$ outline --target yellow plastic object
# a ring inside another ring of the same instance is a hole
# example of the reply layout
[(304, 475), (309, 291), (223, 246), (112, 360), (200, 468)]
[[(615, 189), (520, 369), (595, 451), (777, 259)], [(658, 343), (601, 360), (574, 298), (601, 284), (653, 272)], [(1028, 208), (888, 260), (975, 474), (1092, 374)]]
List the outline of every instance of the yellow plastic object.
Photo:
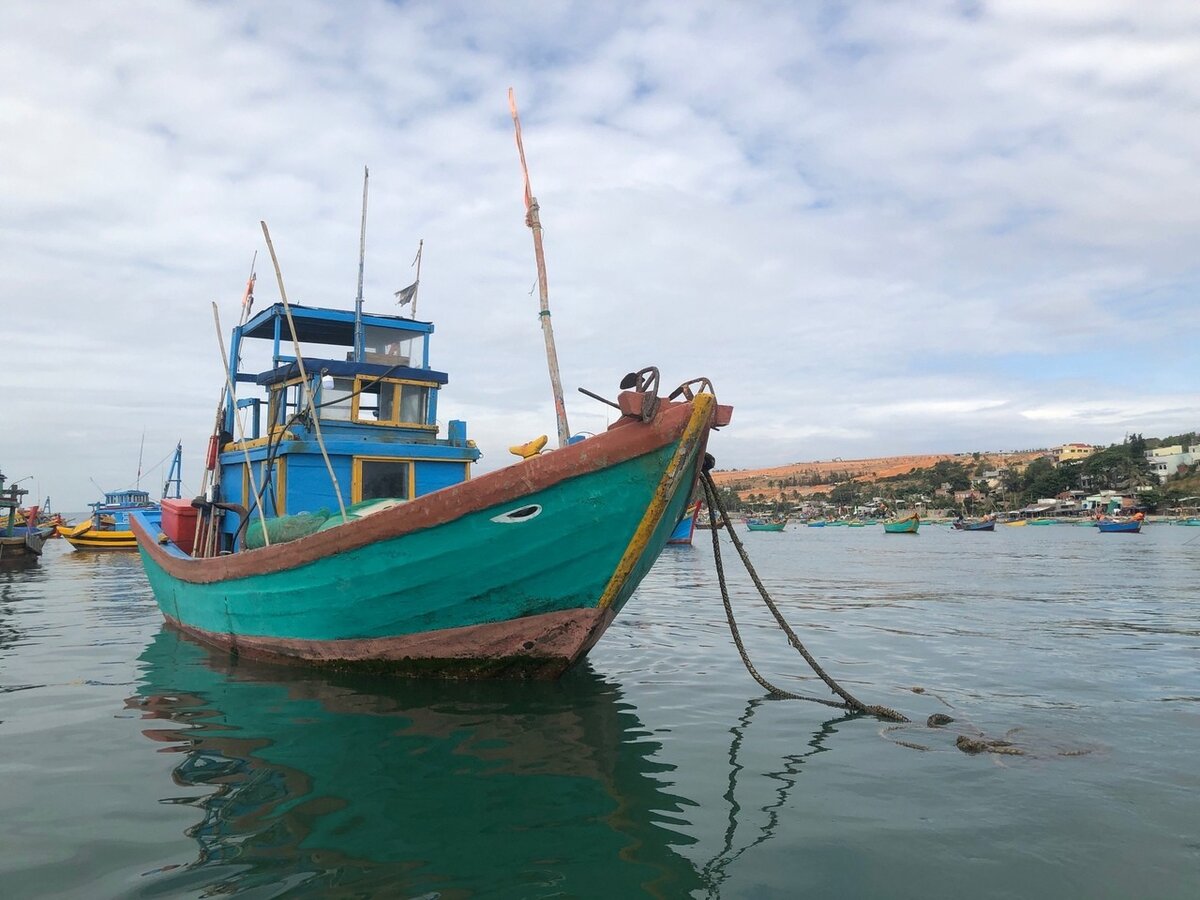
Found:
[(509, 447), (509, 452), (524, 459), (530, 458), (539, 454), (546, 444), (548, 440), (548, 436), (544, 434), (523, 444), (515, 445)]

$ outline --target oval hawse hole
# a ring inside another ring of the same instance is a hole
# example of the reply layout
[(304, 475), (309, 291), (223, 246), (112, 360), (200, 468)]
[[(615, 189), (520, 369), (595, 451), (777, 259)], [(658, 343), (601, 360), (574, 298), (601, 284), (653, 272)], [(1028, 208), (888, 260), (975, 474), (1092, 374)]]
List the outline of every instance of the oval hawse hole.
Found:
[(490, 520), (497, 523), (517, 523), (527, 521), (537, 516), (542, 510), (541, 505), (526, 505), (494, 517)]

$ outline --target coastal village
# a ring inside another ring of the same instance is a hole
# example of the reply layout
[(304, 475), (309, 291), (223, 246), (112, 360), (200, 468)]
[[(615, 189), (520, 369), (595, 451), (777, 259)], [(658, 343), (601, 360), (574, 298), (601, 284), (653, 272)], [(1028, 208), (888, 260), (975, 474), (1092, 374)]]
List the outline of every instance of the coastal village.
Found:
[(714, 471), (713, 475), (728, 508), (745, 514), (784, 515), (801, 519), (843, 519), (915, 512), (925, 519), (950, 519), (962, 515), (995, 515), (1005, 519), (1088, 518), (1142, 514), (1166, 520), (1195, 518), (1200, 512), (1200, 443), (1195, 432), (1158, 439), (1132, 435), (1123, 442), (1106, 447), (1074, 442), (1046, 449), (820, 460), (759, 469)]

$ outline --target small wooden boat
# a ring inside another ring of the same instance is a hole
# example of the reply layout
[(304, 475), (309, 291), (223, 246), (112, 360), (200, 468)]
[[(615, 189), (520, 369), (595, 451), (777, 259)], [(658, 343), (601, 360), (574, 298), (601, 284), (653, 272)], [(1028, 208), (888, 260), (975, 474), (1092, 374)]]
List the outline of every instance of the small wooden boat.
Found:
[(701, 505), (701, 501), (697, 499), (686, 511), (667, 541), (668, 545), (691, 545)]
[(811, 527), (815, 528), (820, 527), (825, 527), (827, 523), (822, 519), (817, 519), (813, 520), (810, 520), (805, 523), (807, 527)]
[(1036, 518), (1027, 520), (1027, 525), (1038, 526), (1045, 526), (1058, 524), (1058, 519), (1051, 517), (1043, 517), (1041, 518)]
[(1186, 526), (1200, 526), (1200, 517), (1192, 517), (1179, 521), (1178, 524)]
[(1008, 521), (1003, 523), (1005, 526), (1012, 527), (1022, 527), (1028, 525), (1028, 520), (1022, 519), (1015, 519), (1017, 520)]
[(957, 520), (952, 523), (952, 527), (957, 530), (966, 531), (994, 531), (996, 523), (994, 518), (989, 517), (978, 520)]
[[(137, 550), (136, 539), (130, 527), (130, 517), (133, 512), (159, 509), (159, 501), (151, 500), (149, 493), (136, 488), (121, 491), (105, 492), (103, 500), (90, 504), (93, 511), (91, 517), (76, 525), (64, 525), (57, 527), (58, 534), (77, 550)], [(165, 499), (173, 484), (175, 498), (180, 496), (181, 445), (177, 445), (163, 493)]]
[(1097, 522), (1097, 527), (1101, 533), (1139, 533), (1142, 524), (1142, 520), (1134, 519), (1117, 520), (1113, 519), (1102, 519)]
[(861, 528), (866, 527), (866, 523), (862, 521), (858, 520), (852, 520), (847, 523), (847, 527), (854, 528)]
[(0, 560), (8, 560), (41, 556), (44, 541), (52, 535), (54, 528), (50, 525), (37, 525), (39, 508), (35, 506), (31, 507), (24, 520), (27, 524), (16, 525), (21, 498), (29, 492), (25, 489), (17, 487), (15, 483), (4, 489), (6, 477), (0, 472), (0, 556)]
[(889, 521), (884, 523), (884, 532), (893, 534), (902, 533), (917, 534), (920, 523), (920, 519), (919, 515), (914, 513), (910, 516), (900, 519)]
[(787, 523), (787, 518), (773, 517), (771, 518), (754, 518), (748, 519), (746, 523), (748, 530), (752, 531), (773, 532), (780, 532), (784, 531)]

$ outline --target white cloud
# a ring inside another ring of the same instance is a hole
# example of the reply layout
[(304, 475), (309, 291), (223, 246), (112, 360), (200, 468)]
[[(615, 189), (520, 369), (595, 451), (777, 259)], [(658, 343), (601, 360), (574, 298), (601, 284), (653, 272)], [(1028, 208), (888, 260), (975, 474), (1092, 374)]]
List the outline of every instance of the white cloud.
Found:
[[(1192, 113), (1200, 99), (1200, 8), (1190, 3), (931, 2), (824, 7), (789, 4), (414, 4), (12, 3), (0, 5), (0, 288), (6, 348), (0, 467), (32, 471), (65, 502), (79, 507), (95, 494), (90, 477), (109, 485), (132, 479), (141, 432), (165, 454), (183, 437), (186, 469), (197, 468), (221, 377), (209, 301), (232, 318), (252, 252), (264, 249), (258, 219), (269, 222), (292, 301), (350, 306), (356, 282), (361, 165), (372, 166), (365, 291), (370, 309), (390, 311), (391, 292), (408, 282), (417, 239), (426, 245), (419, 312), (437, 322), (432, 362), (452, 375), (440, 411), (466, 419), (493, 467), (509, 445), (554, 428), (536, 311), (533, 258), (504, 91), (515, 86), (545, 231), (551, 300), (573, 427), (594, 431), (607, 423), (603, 407), (574, 393), (577, 384), (610, 396), (623, 372), (655, 362), (669, 385), (704, 373), (738, 411), (712, 447), (726, 467), (904, 451), (995, 449), (1196, 428), (1196, 396), (1183, 393), (1197, 368), (1196, 241), (1200, 227), (1200, 125)], [(260, 251), (259, 298), (276, 296)]]

